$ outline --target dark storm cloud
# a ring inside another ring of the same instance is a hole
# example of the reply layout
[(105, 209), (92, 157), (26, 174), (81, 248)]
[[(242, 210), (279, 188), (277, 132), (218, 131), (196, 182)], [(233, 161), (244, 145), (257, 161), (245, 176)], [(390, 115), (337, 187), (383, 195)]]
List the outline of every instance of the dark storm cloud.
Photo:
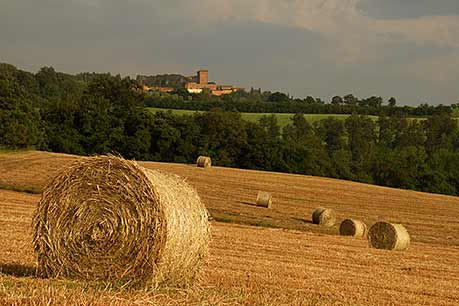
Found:
[(459, 0), (363, 0), (359, 3), (359, 7), (370, 17), (386, 19), (410, 18), (414, 18), (426, 16), (447, 15), (459, 15)]
[[(165, 5), (150, 1), (108, 1), (102, 0), (86, 1), (82, 0), (64, 1), (55, 0), (37, 1), (15, 0), (0, 4), (0, 30), (1, 44), (0, 61), (11, 61), (25, 68), (34, 69), (44, 65), (53, 65), (60, 69), (73, 71), (90, 70), (117, 71), (123, 73), (132, 73), (141, 65), (139, 61), (150, 59), (166, 64), (169, 59), (158, 57), (158, 49), (162, 49), (161, 42), (171, 34), (185, 27), (184, 18), (174, 15), (172, 1)], [(133, 66), (132, 70), (126, 69)]]
[[(323, 40), (319, 35), (306, 30), (256, 22), (246, 22), (244, 23), (226, 23), (215, 26), (212, 31), (196, 32), (176, 36), (169, 41), (170, 51), (183, 66), (188, 66), (191, 71), (200, 67), (206, 67), (210, 69), (210, 78), (220, 82), (236, 82), (240, 85), (260, 87), (265, 89), (278, 88), (288, 89), (293, 83), (304, 82), (300, 79), (295, 80), (297, 72), (313, 65), (317, 68), (317, 61), (308, 61), (312, 58), (319, 59)], [(183, 41), (187, 41), (186, 48), (183, 48)]]
[[(451, 43), (430, 45), (431, 37), (437, 38), (436, 32), (424, 33), (431, 23), (411, 24), (409, 32), (397, 32), (406, 29), (404, 22), (373, 24), (373, 19), (355, 15), (353, 0), (327, 0), (326, 11), (320, 12), (321, 0), (304, 0), (309, 4), (293, 9), (299, 2), (282, 6), (282, 15), (277, 8), (280, 4), (273, 0), (204, 0), (195, 2), (180, 0), (144, 0), (122, 1), (96, 0), (0, 0), (0, 62), (8, 62), (23, 69), (35, 71), (44, 65), (53, 66), (58, 70), (73, 73), (84, 71), (104, 71), (126, 75), (168, 73), (192, 74), (201, 67), (209, 69), (211, 79), (218, 82), (250, 87), (261, 87), (267, 90), (281, 90), (298, 97), (311, 95), (328, 100), (333, 95), (351, 93), (361, 97), (373, 95), (396, 96), (401, 103), (416, 104), (426, 101), (433, 103), (455, 103), (459, 97), (459, 92), (456, 85), (459, 81), (459, 71), (454, 64), (459, 58), (456, 39), (452, 36)], [(401, 9), (388, 17), (399, 18), (402, 11), (414, 1), (407, 1), (404, 7), (395, 1), (384, 0)], [(366, 5), (371, 5), (374, 14), (383, 2), (366, 0)], [(423, 9), (418, 8), (415, 15), (427, 14), (432, 7), (424, 4)], [(336, 14), (342, 14), (343, 25), (335, 18)], [(445, 25), (445, 34), (455, 33)], [(453, 19), (445, 24), (458, 24)], [(455, 10), (445, 4), (450, 13)]]

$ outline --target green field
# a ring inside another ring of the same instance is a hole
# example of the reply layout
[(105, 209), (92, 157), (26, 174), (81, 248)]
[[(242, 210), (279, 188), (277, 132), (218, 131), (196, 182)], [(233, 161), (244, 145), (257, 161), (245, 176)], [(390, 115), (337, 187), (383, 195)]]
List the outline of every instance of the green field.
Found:
[[(345, 114), (304, 114), (305, 118), (311, 123), (330, 117), (344, 120), (351, 115)], [(283, 127), (291, 123), (291, 119), (294, 114), (290, 113), (278, 113), (274, 114), (277, 118), (279, 126)], [(189, 115), (193, 114), (197, 112), (199, 113), (204, 111), (182, 110), (170, 109), (152, 108), (148, 108), (151, 112), (166, 111), (171, 111), (175, 114), (180, 115)], [(272, 114), (268, 113), (241, 113), (243, 119), (252, 122), (256, 122), (263, 116), (268, 116)], [(377, 120), (378, 116), (367, 116), (373, 120)]]

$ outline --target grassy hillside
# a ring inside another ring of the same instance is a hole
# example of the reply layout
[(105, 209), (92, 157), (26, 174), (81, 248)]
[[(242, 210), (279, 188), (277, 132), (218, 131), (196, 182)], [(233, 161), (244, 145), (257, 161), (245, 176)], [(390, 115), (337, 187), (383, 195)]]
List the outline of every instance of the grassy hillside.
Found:
[[(311, 123), (330, 117), (344, 120), (351, 115), (343, 114), (304, 114), (305, 118)], [(286, 113), (278, 113), (274, 114), (277, 118), (279, 126), (283, 127), (291, 123), (291, 119), (294, 114)], [(270, 113), (241, 113), (242, 118), (248, 121), (256, 122), (263, 116), (270, 116)], [(202, 111), (184, 110), (169, 109), (151, 108), (147, 108), (153, 112), (162, 111), (166, 111), (171, 110), (174, 114), (183, 115), (189, 115), (198, 112)], [(368, 116), (376, 121), (377, 117), (375, 116)]]
[[(329, 117), (344, 120), (351, 115), (345, 114), (304, 114), (304, 116), (308, 122), (313, 123)], [(166, 109), (149, 107), (148, 109), (152, 112), (165, 111), (170, 111), (175, 114), (180, 115), (189, 115), (193, 114), (197, 112), (204, 112), (202, 111), (187, 110), (173, 109)], [(275, 113), (274, 115), (277, 117), (278, 123), (281, 128), (291, 123), (291, 119), (294, 114), (290, 113)], [(257, 122), (263, 116), (268, 116), (273, 115), (270, 113), (241, 113), (242, 118), (248, 121), (253, 122)], [(426, 117), (413, 117), (407, 119), (411, 120), (426, 120)], [(378, 119), (378, 116), (367, 116), (375, 121)]]
[[(143, 166), (181, 175), (196, 188), (215, 220), (212, 224), (212, 239), (210, 256), (196, 287), (186, 290), (169, 289), (142, 291), (106, 287), (104, 283), (57, 279), (43, 279), (34, 277), (35, 259), (31, 242), (31, 218), (40, 196), (0, 189), (0, 304), (29, 305), (55, 305), (68, 304), (93, 305), (350, 305), (458, 305), (459, 275), (459, 199), (455, 197), (400, 190), (324, 178), (215, 167), (206, 170), (192, 165), (143, 162)], [(366, 241), (338, 236), (338, 224), (331, 228), (324, 228), (311, 224), (311, 211), (319, 205), (336, 209), (338, 222), (349, 217), (364, 220), (368, 225), (379, 219), (404, 223), (411, 235), (413, 244), (405, 253), (370, 249)], [(30, 151), (26, 152), (0, 154), (0, 184), (24, 188), (41, 188), (62, 169), (80, 157), (61, 154)], [(267, 209), (254, 206), (258, 189), (273, 193), (273, 209)]]

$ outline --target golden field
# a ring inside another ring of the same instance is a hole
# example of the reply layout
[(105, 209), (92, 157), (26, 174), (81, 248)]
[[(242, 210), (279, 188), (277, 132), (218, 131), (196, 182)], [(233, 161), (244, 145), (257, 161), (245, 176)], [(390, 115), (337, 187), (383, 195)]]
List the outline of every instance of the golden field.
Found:
[[(214, 167), (205, 170), (192, 165), (142, 162), (143, 166), (174, 173), (187, 178), (188, 182), (196, 188), (214, 219), (212, 226), (211, 254), (196, 286), (186, 290), (167, 289), (148, 291), (104, 287), (104, 284), (58, 279), (42, 279), (34, 277), (35, 261), (31, 240), (31, 218), (40, 195), (0, 189), (0, 304), (11, 305), (242, 305), (459, 305), (459, 198), (394, 189), (324, 178)], [(0, 187), (37, 192), (64, 167), (79, 157), (68, 155), (32, 151), (0, 154)], [(397, 252), (369, 249), (367, 241), (338, 236), (339, 221), (347, 218), (361, 219), (369, 225), (378, 220), (403, 223), (411, 234), (412, 244), (406, 252)], [(330, 229), (311, 224), (311, 211), (318, 206), (333, 208), (337, 212), (338, 224)], [(259, 189), (273, 194), (273, 209), (267, 209), (254, 206)]]

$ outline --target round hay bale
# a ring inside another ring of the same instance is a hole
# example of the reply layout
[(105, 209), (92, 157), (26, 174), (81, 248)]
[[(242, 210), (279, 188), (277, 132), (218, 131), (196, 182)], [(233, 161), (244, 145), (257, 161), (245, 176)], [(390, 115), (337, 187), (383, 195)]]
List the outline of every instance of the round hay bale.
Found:
[(65, 276), (94, 280), (125, 282), (154, 286), (162, 285), (183, 286), (189, 285), (194, 280), (208, 250), (210, 235), (207, 211), (195, 190), (179, 177), (141, 167), (137, 163), (112, 156), (99, 156), (79, 160), (69, 168), (61, 173), (45, 188), (35, 213), (34, 222), (33, 242), (38, 261), (38, 271), (42, 276), (49, 277)]
[(336, 215), (334, 211), (335, 210), (319, 207), (314, 210), (312, 214), (312, 220), (314, 224), (330, 227), (334, 225), (336, 221)]
[(394, 224), (386, 222), (380, 222), (375, 223), (369, 230), (368, 235), (369, 242), (371, 246), (378, 249), (397, 250), (405, 250), (409, 247), (410, 243), (410, 236), (408, 232), (405, 227), (401, 224)]
[(259, 206), (269, 208), (271, 208), (272, 204), (272, 198), (271, 194), (267, 192), (259, 191), (257, 196), (256, 205)]
[(204, 168), (211, 167), (211, 158), (209, 157), (203, 156), (199, 156), (197, 160), (197, 166), (200, 167)]
[(358, 238), (362, 238), (366, 237), (367, 233), (367, 227), (365, 223), (363, 221), (350, 219), (346, 219), (341, 223), (339, 231), (340, 231), (340, 235), (346, 236), (350, 236)]

